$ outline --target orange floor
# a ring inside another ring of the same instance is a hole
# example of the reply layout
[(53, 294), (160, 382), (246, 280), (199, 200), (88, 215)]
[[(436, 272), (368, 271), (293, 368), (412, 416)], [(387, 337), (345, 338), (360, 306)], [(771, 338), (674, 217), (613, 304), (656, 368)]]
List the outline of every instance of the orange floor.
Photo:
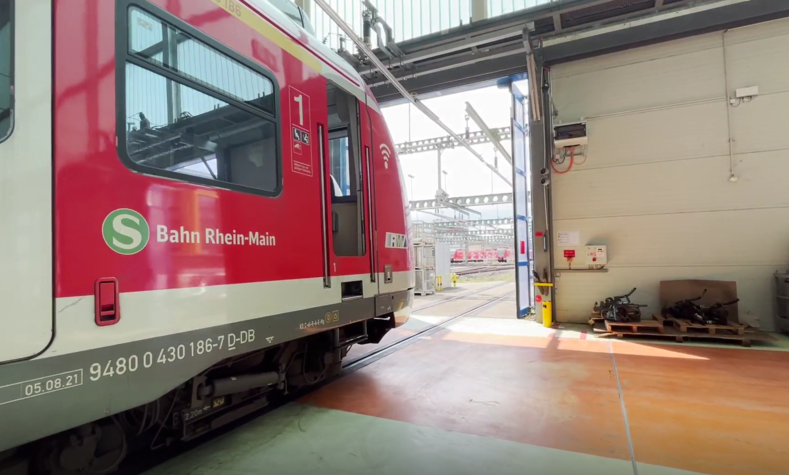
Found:
[[(494, 285), (478, 284), (467, 298), (449, 300), (449, 294), (416, 299), (417, 311), (407, 325), (387, 336), (385, 343), (401, 340), (443, 321), (442, 328), (407, 341), (400, 349), (314, 392), (152, 471), (150, 475), (217, 475), (257, 473), (343, 475), (398, 474), (541, 475), (766, 475), (789, 474), (789, 338), (781, 337), (769, 347), (705, 346), (597, 339), (583, 327), (547, 329), (536, 323), (515, 319), (514, 284)], [(353, 349), (351, 359), (378, 348), (370, 345)], [(502, 297), (496, 303), (471, 311), (487, 300)]]
[(413, 344), (304, 398), (303, 404), (549, 448), (635, 462), (710, 474), (731, 475), (789, 473), (789, 355), (786, 351), (676, 345), (594, 339), (577, 334), (563, 339), (552, 332), (545, 336), (531, 336), (521, 331), (503, 331), (505, 325), (513, 329), (537, 324), (514, 320), (509, 312), (502, 312), (500, 329), (489, 323), (497, 318), (490, 315), (473, 316)]

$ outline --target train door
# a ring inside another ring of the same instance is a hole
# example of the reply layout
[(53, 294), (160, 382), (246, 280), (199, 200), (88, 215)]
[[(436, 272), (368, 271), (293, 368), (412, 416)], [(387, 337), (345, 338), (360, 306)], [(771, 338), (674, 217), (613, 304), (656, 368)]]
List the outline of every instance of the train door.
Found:
[(375, 201), (376, 194), (375, 185), (375, 172), (374, 161), (375, 143), (369, 106), (359, 104), (364, 109), (361, 115), (362, 143), (363, 152), (362, 156), (365, 186), (364, 191), (366, 199), (367, 241), (369, 247), (368, 258), (370, 265), (369, 281), (376, 294), (379, 290), (378, 271), (378, 249), (377, 218), (376, 214), (377, 208)]
[(51, 28), (41, 28), (52, 15), (52, 2), (48, 0), (0, 0), (0, 197), (0, 264), (0, 301), (3, 307), (0, 317), (0, 363), (34, 356), (44, 350), (52, 339), (53, 327), (52, 244), (52, 133)]
[(321, 156), (328, 192), (328, 212), (331, 235), (330, 244), (326, 252), (330, 259), (330, 276), (339, 283), (343, 300), (367, 297), (375, 294), (372, 258), (370, 189), (371, 183), (371, 159), (369, 121), (365, 120), (366, 111), (357, 98), (332, 82), (327, 80), (327, 95), (328, 113), (326, 131), (326, 150)]
[(530, 224), (531, 219), (530, 186), (530, 166), (527, 131), (528, 123), (527, 117), (528, 99), (515, 82), (510, 85), (513, 100), (512, 113), (512, 143), (515, 228), (516, 277), (518, 318), (524, 318), (532, 312), (535, 305), (534, 282), (532, 270), (532, 242)]

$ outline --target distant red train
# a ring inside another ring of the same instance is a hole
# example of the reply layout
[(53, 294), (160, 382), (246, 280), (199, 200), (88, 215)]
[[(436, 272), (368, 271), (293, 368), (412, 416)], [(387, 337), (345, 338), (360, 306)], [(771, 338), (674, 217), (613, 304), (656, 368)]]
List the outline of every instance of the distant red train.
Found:
[(508, 249), (468, 251), (467, 259), (464, 259), (465, 255), (465, 251), (462, 249), (457, 249), (454, 254), (451, 260), (452, 263), (475, 262), (508, 262), (511, 257), (511, 251)]

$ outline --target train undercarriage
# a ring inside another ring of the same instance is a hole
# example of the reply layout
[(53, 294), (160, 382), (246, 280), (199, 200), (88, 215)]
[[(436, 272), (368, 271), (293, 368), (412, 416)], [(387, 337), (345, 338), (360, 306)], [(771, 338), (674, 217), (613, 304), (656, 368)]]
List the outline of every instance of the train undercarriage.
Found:
[(92, 422), (21, 447), (0, 453), (0, 475), (66, 475), (77, 474), (96, 475), (112, 473), (132, 454), (158, 450), (196, 439), (253, 413), (333, 378), (341, 372), (343, 359), (354, 344), (376, 344), (395, 324), (394, 315), (389, 315), (348, 325), (276, 346), (228, 358), (207, 369), (161, 397), (145, 405)]

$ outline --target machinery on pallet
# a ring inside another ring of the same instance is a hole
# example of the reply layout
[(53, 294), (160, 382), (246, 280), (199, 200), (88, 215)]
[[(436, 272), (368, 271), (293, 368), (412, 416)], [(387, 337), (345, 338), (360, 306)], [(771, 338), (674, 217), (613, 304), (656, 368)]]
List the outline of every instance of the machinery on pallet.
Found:
[(645, 307), (648, 305), (632, 303), (629, 297), (637, 290), (634, 287), (628, 294), (620, 296), (609, 297), (599, 303), (595, 301), (594, 312), (598, 314), (603, 318), (610, 321), (619, 322), (641, 322), (641, 308)]
[(704, 305), (697, 303), (703, 298), (707, 291), (705, 288), (701, 295), (697, 297), (678, 301), (668, 308), (663, 309), (663, 314), (667, 316), (690, 321), (694, 323), (705, 325), (729, 325), (729, 312), (727, 307), (738, 303), (739, 299), (727, 302), (716, 302), (710, 305)]

